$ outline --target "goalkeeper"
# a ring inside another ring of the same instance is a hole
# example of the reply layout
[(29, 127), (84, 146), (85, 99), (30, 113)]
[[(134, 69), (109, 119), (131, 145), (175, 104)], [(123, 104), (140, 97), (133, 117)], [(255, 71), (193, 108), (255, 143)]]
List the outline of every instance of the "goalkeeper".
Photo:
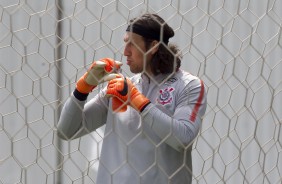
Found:
[[(74, 139), (90, 133), (105, 124), (105, 132), (102, 146), (96, 184), (149, 184), (187, 184), (192, 182), (192, 166), (191, 149), (193, 141), (201, 128), (202, 118), (206, 109), (206, 94), (203, 82), (197, 77), (180, 69), (181, 57), (177, 46), (168, 42), (174, 35), (174, 31), (162, 18), (155, 14), (148, 13), (131, 20), (126, 30), (124, 38), (125, 45), (124, 52), (127, 64), (134, 76), (129, 78), (118, 73), (121, 63), (109, 58), (105, 58), (94, 62), (87, 72), (78, 80), (76, 88), (64, 105), (58, 125), (58, 136), (66, 140)], [(86, 103), (88, 94), (97, 86), (105, 81), (109, 81), (104, 89)]]

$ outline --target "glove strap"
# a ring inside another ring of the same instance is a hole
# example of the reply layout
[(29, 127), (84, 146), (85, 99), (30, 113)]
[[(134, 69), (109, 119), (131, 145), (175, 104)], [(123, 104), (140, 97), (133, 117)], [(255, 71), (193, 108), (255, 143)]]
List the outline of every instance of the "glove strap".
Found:
[(73, 93), (73, 94), (77, 100), (78, 99), (80, 101), (85, 101), (87, 98), (89, 94), (90, 93), (84, 94), (85, 93), (80, 93), (76, 88)]
[(143, 105), (143, 107), (141, 107), (140, 112), (141, 114), (143, 111), (151, 102), (149, 100), (149, 102)]
[(132, 97), (130, 104), (131, 102), (132, 107), (134, 107), (137, 111), (142, 112), (145, 108), (147, 105), (151, 103), (150, 100), (143, 95), (139, 93), (140, 94), (136, 95), (133, 99)]
[(80, 93), (87, 94), (91, 92), (96, 86), (90, 85), (86, 83), (85, 79), (84, 79), (87, 74), (87, 73), (85, 74), (80, 78), (76, 84), (76, 88)]

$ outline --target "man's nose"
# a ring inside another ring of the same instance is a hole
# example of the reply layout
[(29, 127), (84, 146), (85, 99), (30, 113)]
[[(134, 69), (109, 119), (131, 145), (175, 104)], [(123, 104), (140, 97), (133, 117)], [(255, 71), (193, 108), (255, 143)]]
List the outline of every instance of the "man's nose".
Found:
[(130, 54), (130, 52), (127, 46), (125, 46), (124, 50), (124, 54), (123, 52), (124, 56), (129, 56)]

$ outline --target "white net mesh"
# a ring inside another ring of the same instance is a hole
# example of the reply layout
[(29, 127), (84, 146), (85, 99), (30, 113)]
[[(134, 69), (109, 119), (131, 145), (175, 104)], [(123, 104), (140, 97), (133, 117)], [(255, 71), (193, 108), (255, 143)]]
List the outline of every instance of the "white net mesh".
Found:
[[(123, 35), (129, 19), (147, 11), (157, 13), (162, 16), (175, 31), (176, 36), (171, 40), (179, 45), (183, 55), (182, 68), (200, 77), (206, 83), (208, 96), (208, 105), (201, 132), (194, 144), (192, 153), (193, 163), (193, 183), (282, 183), (282, 130), (281, 126), (282, 116), (282, 36), (281, 32), (282, 16), (282, 0), (249, 0), (245, 1), (235, 0), (226, 0), (206, 1), (202, 0), (154, 1), (122, 0), (118, 1), (102, 0), (63, 1), (47, 0), (0, 0), (0, 116), (0, 183), (6, 184), (17, 183), (39, 184), (70, 183), (94, 183), (99, 162), (98, 156), (103, 138), (103, 127), (92, 133), (79, 139), (63, 142), (56, 137), (56, 128), (61, 107), (74, 89), (76, 80), (83, 74), (93, 60), (105, 57), (110, 57), (123, 61)], [(125, 65), (124, 73), (131, 75)], [(91, 96), (101, 89), (99, 87)]]

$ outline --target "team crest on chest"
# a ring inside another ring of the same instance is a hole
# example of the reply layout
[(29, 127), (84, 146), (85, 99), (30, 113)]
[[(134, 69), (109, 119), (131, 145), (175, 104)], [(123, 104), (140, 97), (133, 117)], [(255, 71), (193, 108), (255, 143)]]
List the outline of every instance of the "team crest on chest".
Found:
[(160, 89), (159, 93), (160, 93), (158, 98), (157, 101), (159, 104), (164, 105), (171, 104), (173, 100), (172, 93), (174, 90), (174, 88), (172, 87), (168, 87), (164, 89)]

